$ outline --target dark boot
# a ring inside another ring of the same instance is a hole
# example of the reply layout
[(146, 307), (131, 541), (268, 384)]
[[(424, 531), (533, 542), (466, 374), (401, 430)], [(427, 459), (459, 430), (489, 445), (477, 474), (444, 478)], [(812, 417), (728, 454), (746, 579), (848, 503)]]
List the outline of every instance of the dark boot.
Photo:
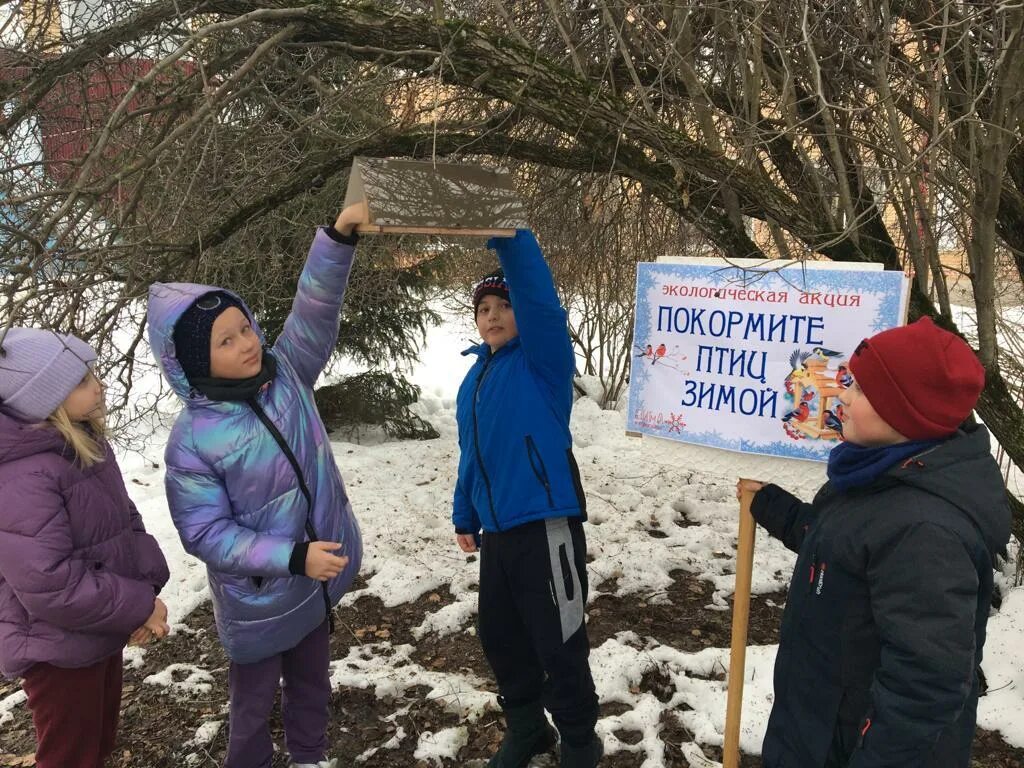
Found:
[(553, 748), (557, 741), (557, 733), (547, 721), (540, 701), (515, 707), (505, 707), (506, 731), (498, 751), (487, 764), (488, 768), (526, 768), (532, 757), (546, 752)]
[(603, 754), (603, 744), (600, 738), (595, 734), (585, 746), (574, 746), (563, 740), (561, 747), (561, 755), (560, 764), (561, 768), (594, 768), (598, 765)]

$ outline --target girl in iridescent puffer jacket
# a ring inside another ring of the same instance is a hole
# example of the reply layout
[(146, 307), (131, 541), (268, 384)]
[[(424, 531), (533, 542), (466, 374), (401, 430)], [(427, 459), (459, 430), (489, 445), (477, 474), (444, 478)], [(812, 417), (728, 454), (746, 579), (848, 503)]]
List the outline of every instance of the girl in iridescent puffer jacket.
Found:
[(268, 723), (278, 686), (283, 679), (282, 710), (287, 747), (294, 766), (334, 766), (336, 761), (325, 758), (331, 687), (329, 677), (329, 632), (333, 609), (349, 587), (362, 561), (362, 537), (314, 400), (313, 386), (335, 349), (340, 313), (357, 239), (352, 231), (360, 213), (353, 208), (342, 211), (333, 227), (318, 229), (299, 283), (291, 312), (275, 345), (268, 349), (249, 309), (236, 295), (216, 287), (187, 284), (154, 284), (149, 292), (149, 343), (166, 378), (185, 403), (171, 433), (166, 452), (166, 488), (170, 511), (185, 549), (206, 563), (219, 636), (231, 660), (229, 738), (225, 768), (269, 768), (274, 751)]

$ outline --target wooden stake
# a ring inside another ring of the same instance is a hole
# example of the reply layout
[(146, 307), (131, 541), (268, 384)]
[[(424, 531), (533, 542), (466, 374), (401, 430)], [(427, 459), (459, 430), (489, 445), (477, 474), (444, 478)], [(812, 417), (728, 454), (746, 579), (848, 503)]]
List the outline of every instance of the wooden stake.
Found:
[(756, 525), (750, 510), (755, 492), (743, 490), (740, 500), (740, 515), (733, 608), (730, 661), (727, 685), (727, 708), (723, 752), (723, 768), (739, 768), (739, 745), (746, 650), (748, 630), (755, 536)]

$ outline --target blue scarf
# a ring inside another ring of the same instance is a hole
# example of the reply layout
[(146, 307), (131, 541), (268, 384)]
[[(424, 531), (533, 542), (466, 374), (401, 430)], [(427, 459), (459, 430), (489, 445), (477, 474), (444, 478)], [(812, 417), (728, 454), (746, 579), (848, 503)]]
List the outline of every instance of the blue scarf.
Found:
[(942, 440), (920, 440), (879, 447), (867, 447), (845, 442), (832, 449), (829, 456), (827, 474), (834, 487), (840, 492), (871, 483), (898, 462), (922, 452), (939, 444)]

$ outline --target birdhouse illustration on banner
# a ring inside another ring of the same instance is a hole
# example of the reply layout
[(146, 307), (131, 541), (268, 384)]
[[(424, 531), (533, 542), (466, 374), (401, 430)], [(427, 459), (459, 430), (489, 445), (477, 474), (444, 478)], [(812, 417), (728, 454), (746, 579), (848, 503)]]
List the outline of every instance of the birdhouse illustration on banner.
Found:
[(825, 440), (842, 440), (842, 404), (838, 398), (854, 381), (848, 369), (848, 362), (842, 353), (822, 347), (815, 347), (809, 351), (795, 349), (789, 360), (791, 370), (784, 382), (787, 402), (791, 405), (782, 418), (783, 427), (787, 435), (794, 440), (813, 438)]

